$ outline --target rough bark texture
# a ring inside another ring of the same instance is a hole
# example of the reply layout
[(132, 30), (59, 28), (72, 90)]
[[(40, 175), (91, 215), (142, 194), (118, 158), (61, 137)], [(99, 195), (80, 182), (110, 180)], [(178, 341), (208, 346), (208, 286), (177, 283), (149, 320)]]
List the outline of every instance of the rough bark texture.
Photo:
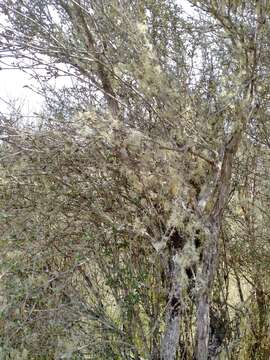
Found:
[(226, 335), (228, 318), (225, 314), (223, 315), (217, 312), (213, 307), (210, 307), (210, 327), (209, 342), (208, 359), (214, 360), (217, 359), (222, 347), (223, 342)]
[[(112, 86), (110, 78), (110, 73), (113, 71), (106, 64), (105, 58), (104, 56), (105, 46), (103, 46), (103, 53), (97, 50), (97, 46), (93, 35), (89, 27), (84, 15), (83, 8), (78, 1), (78, 3), (74, 2), (73, 6), (68, 6), (65, 2), (61, 1), (61, 4), (69, 16), (71, 21), (74, 25), (74, 27), (81, 36), (84, 42), (85, 47), (96, 64), (96, 72), (97, 78), (101, 84), (97, 86), (104, 94), (106, 100), (110, 111), (113, 116), (119, 115), (119, 107), (114, 90)], [(71, 61), (75, 67), (78, 67), (85, 76), (89, 76), (88, 72), (78, 64)], [(95, 84), (98, 81), (93, 79)]]
[(215, 272), (218, 258), (218, 250), (217, 246), (218, 242), (218, 227), (214, 224), (210, 234), (208, 243), (204, 250), (203, 257), (203, 267), (202, 272), (200, 278), (200, 282), (201, 292), (198, 303), (197, 314), (197, 350), (196, 359), (201, 360), (208, 360), (208, 349), (210, 329), (210, 319), (209, 315), (210, 311), (210, 295)]
[(176, 357), (176, 353), (178, 346), (179, 342), (180, 330), (181, 309), (183, 305), (182, 298), (182, 290), (180, 281), (180, 265), (172, 257), (171, 262), (171, 269), (170, 273), (171, 279), (171, 287), (169, 295), (169, 300), (167, 306), (165, 330), (161, 345), (161, 360), (174, 360)]
[[(240, 118), (235, 130), (226, 144), (224, 148), (223, 156), (219, 179), (215, 194), (215, 202), (206, 225), (206, 231), (208, 234), (208, 238), (204, 247), (202, 269), (200, 276), (198, 278), (199, 295), (198, 299), (197, 316), (197, 347), (195, 356), (196, 360), (207, 360), (209, 355), (210, 308), (210, 300), (212, 287), (218, 261), (218, 242), (221, 222), (224, 208), (229, 196), (233, 162), (241, 139), (242, 133), (245, 127), (247, 120), (251, 115), (252, 109), (247, 116), (239, 114)], [(247, 95), (248, 100), (249, 95)]]

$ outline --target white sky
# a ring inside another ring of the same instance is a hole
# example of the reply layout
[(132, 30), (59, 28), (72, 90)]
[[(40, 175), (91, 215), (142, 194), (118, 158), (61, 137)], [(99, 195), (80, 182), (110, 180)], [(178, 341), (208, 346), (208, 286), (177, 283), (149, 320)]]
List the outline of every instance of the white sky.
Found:
[(31, 87), (34, 83), (30, 76), (26, 74), (20, 70), (9, 69), (0, 70), (0, 110), (3, 112), (7, 111), (8, 107), (8, 102), (14, 102), (18, 106), (22, 106), (24, 116), (39, 110), (41, 105), (41, 97), (35, 93), (25, 86), (27, 85)]

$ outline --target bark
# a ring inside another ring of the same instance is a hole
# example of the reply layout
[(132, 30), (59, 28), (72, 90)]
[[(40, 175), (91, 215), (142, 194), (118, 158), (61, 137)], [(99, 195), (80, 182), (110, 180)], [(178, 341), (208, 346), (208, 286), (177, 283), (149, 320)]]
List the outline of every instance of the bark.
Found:
[[(218, 241), (223, 212), (229, 196), (233, 162), (245, 128), (253, 113), (254, 109), (253, 99), (254, 95), (254, 82), (257, 65), (256, 39), (260, 31), (261, 24), (258, 20), (254, 37), (252, 41), (252, 46), (250, 56), (245, 58), (246, 62), (239, 69), (249, 73), (250, 77), (241, 79), (243, 84), (247, 84), (243, 96), (243, 100), (238, 104), (237, 111), (235, 115), (235, 129), (232, 133), (230, 138), (226, 143), (224, 147), (221, 169), (218, 177), (219, 181), (214, 193), (214, 205), (208, 219), (205, 224), (209, 234), (208, 240), (204, 247), (202, 269), (198, 284), (200, 289), (197, 308), (197, 346), (195, 356), (196, 360), (207, 360), (209, 357), (209, 340), (210, 318), (209, 313), (212, 287), (218, 261)], [(240, 53), (233, 38), (234, 34), (234, 30), (231, 24), (227, 24), (227, 19), (212, 6), (210, 11), (223, 27), (229, 30), (233, 46), (240, 55), (239, 58), (245, 54), (245, 48), (244, 41), (240, 39)], [(258, 19), (262, 18), (262, 4), (259, 7)]]
[(160, 360), (172, 360), (176, 359), (177, 351), (179, 349), (180, 329), (181, 316), (182, 316), (184, 308), (184, 286), (181, 280), (181, 265), (179, 262), (179, 258), (184, 245), (186, 242), (186, 238), (175, 229), (172, 232), (167, 244), (169, 249), (168, 260), (167, 280), (169, 284), (168, 301), (166, 310), (165, 327), (164, 333), (161, 341)]
[(196, 360), (207, 360), (209, 353), (209, 340), (210, 318), (209, 314), (211, 294), (215, 274), (218, 261), (218, 245), (220, 226), (225, 205), (229, 195), (233, 161), (238, 148), (246, 121), (242, 121), (238, 126), (226, 144), (224, 150), (218, 185), (215, 193), (216, 199), (208, 220), (205, 226), (208, 237), (203, 251), (202, 270), (198, 280), (199, 295), (197, 309), (197, 338), (196, 336), (197, 347), (195, 356)]
[(210, 302), (210, 295), (214, 278), (214, 276), (217, 264), (218, 254), (218, 250), (217, 246), (218, 242), (218, 228), (217, 224), (213, 224), (210, 230), (210, 234), (208, 243), (204, 250), (203, 257), (203, 266), (200, 278), (200, 282), (201, 291), (198, 303), (197, 314), (197, 350), (196, 359), (201, 360), (207, 360), (208, 356), (208, 352), (210, 321), (209, 313), (210, 307), (209, 300)]
[(171, 288), (169, 294), (169, 300), (167, 306), (166, 318), (165, 325), (165, 330), (161, 344), (161, 360), (174, 360), (176, 357), (176, 352), (178, 347), (180, 334), (180, 326), (181, 314), (183, 305), (182, 296), (182, 289), (180, 281), (180, 265), (172, 256), (171, 261), (171, 269), (170, 273), (171, 281)]
[(209, 352), (208, 359), (214, 360), (217, 359), (220, 352), (221, 351), (223, 342), (226, 334), (228, 318), (227, 318), (226, 314), (217, 312), (213, 307), (210, 307), (210, 326), (209, 347)]
[[(112, 72), (106, 64), (105, 57), (103, 53), (98, 50), (95, 40), (88, 23), (85, 17), (83, 5), (82, 7), (79, 2), (73, 4), (73, 7), (68, 5), (64, 2), (60, 1), (61, 5), (66, 12), (69, 16), (71, 21), (79, 36), (79, 34), (83, 35), (83, 40), (85, 44), (85, 47), (95, 61), (97, 69), (95, 72), (101, 84), (100, 88), (104, 94), (106, 100), (110, 111), (113, 116), (118, 116), (120, 111), (117, 99), (111, 82), (110, 75)], [(84, 74), (87, 74), (87, 71), (83, 71)]]

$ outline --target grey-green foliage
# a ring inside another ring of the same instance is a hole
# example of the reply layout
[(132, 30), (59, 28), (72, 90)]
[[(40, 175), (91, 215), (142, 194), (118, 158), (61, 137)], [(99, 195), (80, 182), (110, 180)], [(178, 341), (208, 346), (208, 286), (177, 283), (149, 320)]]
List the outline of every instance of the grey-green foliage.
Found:
[[(30, 71), (40, 82), (46, 105), (42, 114), (43, 126), (39, 130), (18, 126), (3, 114), (0, 124), (4, 142), (1, 146), (1, 197), (2, 295), (0, 331), (3, 352), (33, 358), (158, 359), (164, 348), (164, 334), (170, 334), (170, 321), (176, 312), (178, 317), (176, 357), (191, 359), (196, 353), (196, 331), (202, 324), (197, 305), (205, 295), (211, 304), (209, 354), (220, 352), (231, 358), (269, 358), (268, 349), (268, 270), (269, 144), (268, 97), (269, 35), (268, 6), (265, 2), (195, 1), (197, 15), (187, 19), (174, 1), (9, 1), (3, 0), (0, 7), (9, 24), (0, 35), (5, 54), (14, 56), (17, 63), (32, 60)], [(73, 85), (57, 91), (48, 81), (61, 75), (72, 76)], [(179, 304), (170, 310), (174, 286)], [(34, 70), (40, 63), (46, 67), (46, 73)], [(220, 235), (213, 237), (215, 225)], [(244, 326), (255, 330), (243, 332)], [(202, 360), (208, 354), (198, 354)], [(217, 268), (211, 266), (219, 260)]]

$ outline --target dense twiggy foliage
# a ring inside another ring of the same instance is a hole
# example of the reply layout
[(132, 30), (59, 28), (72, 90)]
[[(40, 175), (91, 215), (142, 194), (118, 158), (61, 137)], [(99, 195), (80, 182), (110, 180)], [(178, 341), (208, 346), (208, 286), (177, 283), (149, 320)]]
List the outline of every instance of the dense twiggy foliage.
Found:
[[(1, 114), (0, 182), (1, 188), (1, 308), (0, 337), (2, 358), (23, 359), (137, 359), (167, 360), (180, 359), (269, 359), (269, 256), (269, 161), (269, 15), (270, 9), (267, 1), (189, 1), (189, 14), (185, 13), (187, 4), (170, 0), (118, 0), (45, 0), (1, 0), (0, 9), (6, 26), (1, 31), (2, 60), (13, 57), (14, 66), (31, 73), (39, 85), (38, 91), (44, 98), (44, 107), (32, 126), (16, 114)], [(61, 89), (53, 86), (53, 79), (68, 78)]]

